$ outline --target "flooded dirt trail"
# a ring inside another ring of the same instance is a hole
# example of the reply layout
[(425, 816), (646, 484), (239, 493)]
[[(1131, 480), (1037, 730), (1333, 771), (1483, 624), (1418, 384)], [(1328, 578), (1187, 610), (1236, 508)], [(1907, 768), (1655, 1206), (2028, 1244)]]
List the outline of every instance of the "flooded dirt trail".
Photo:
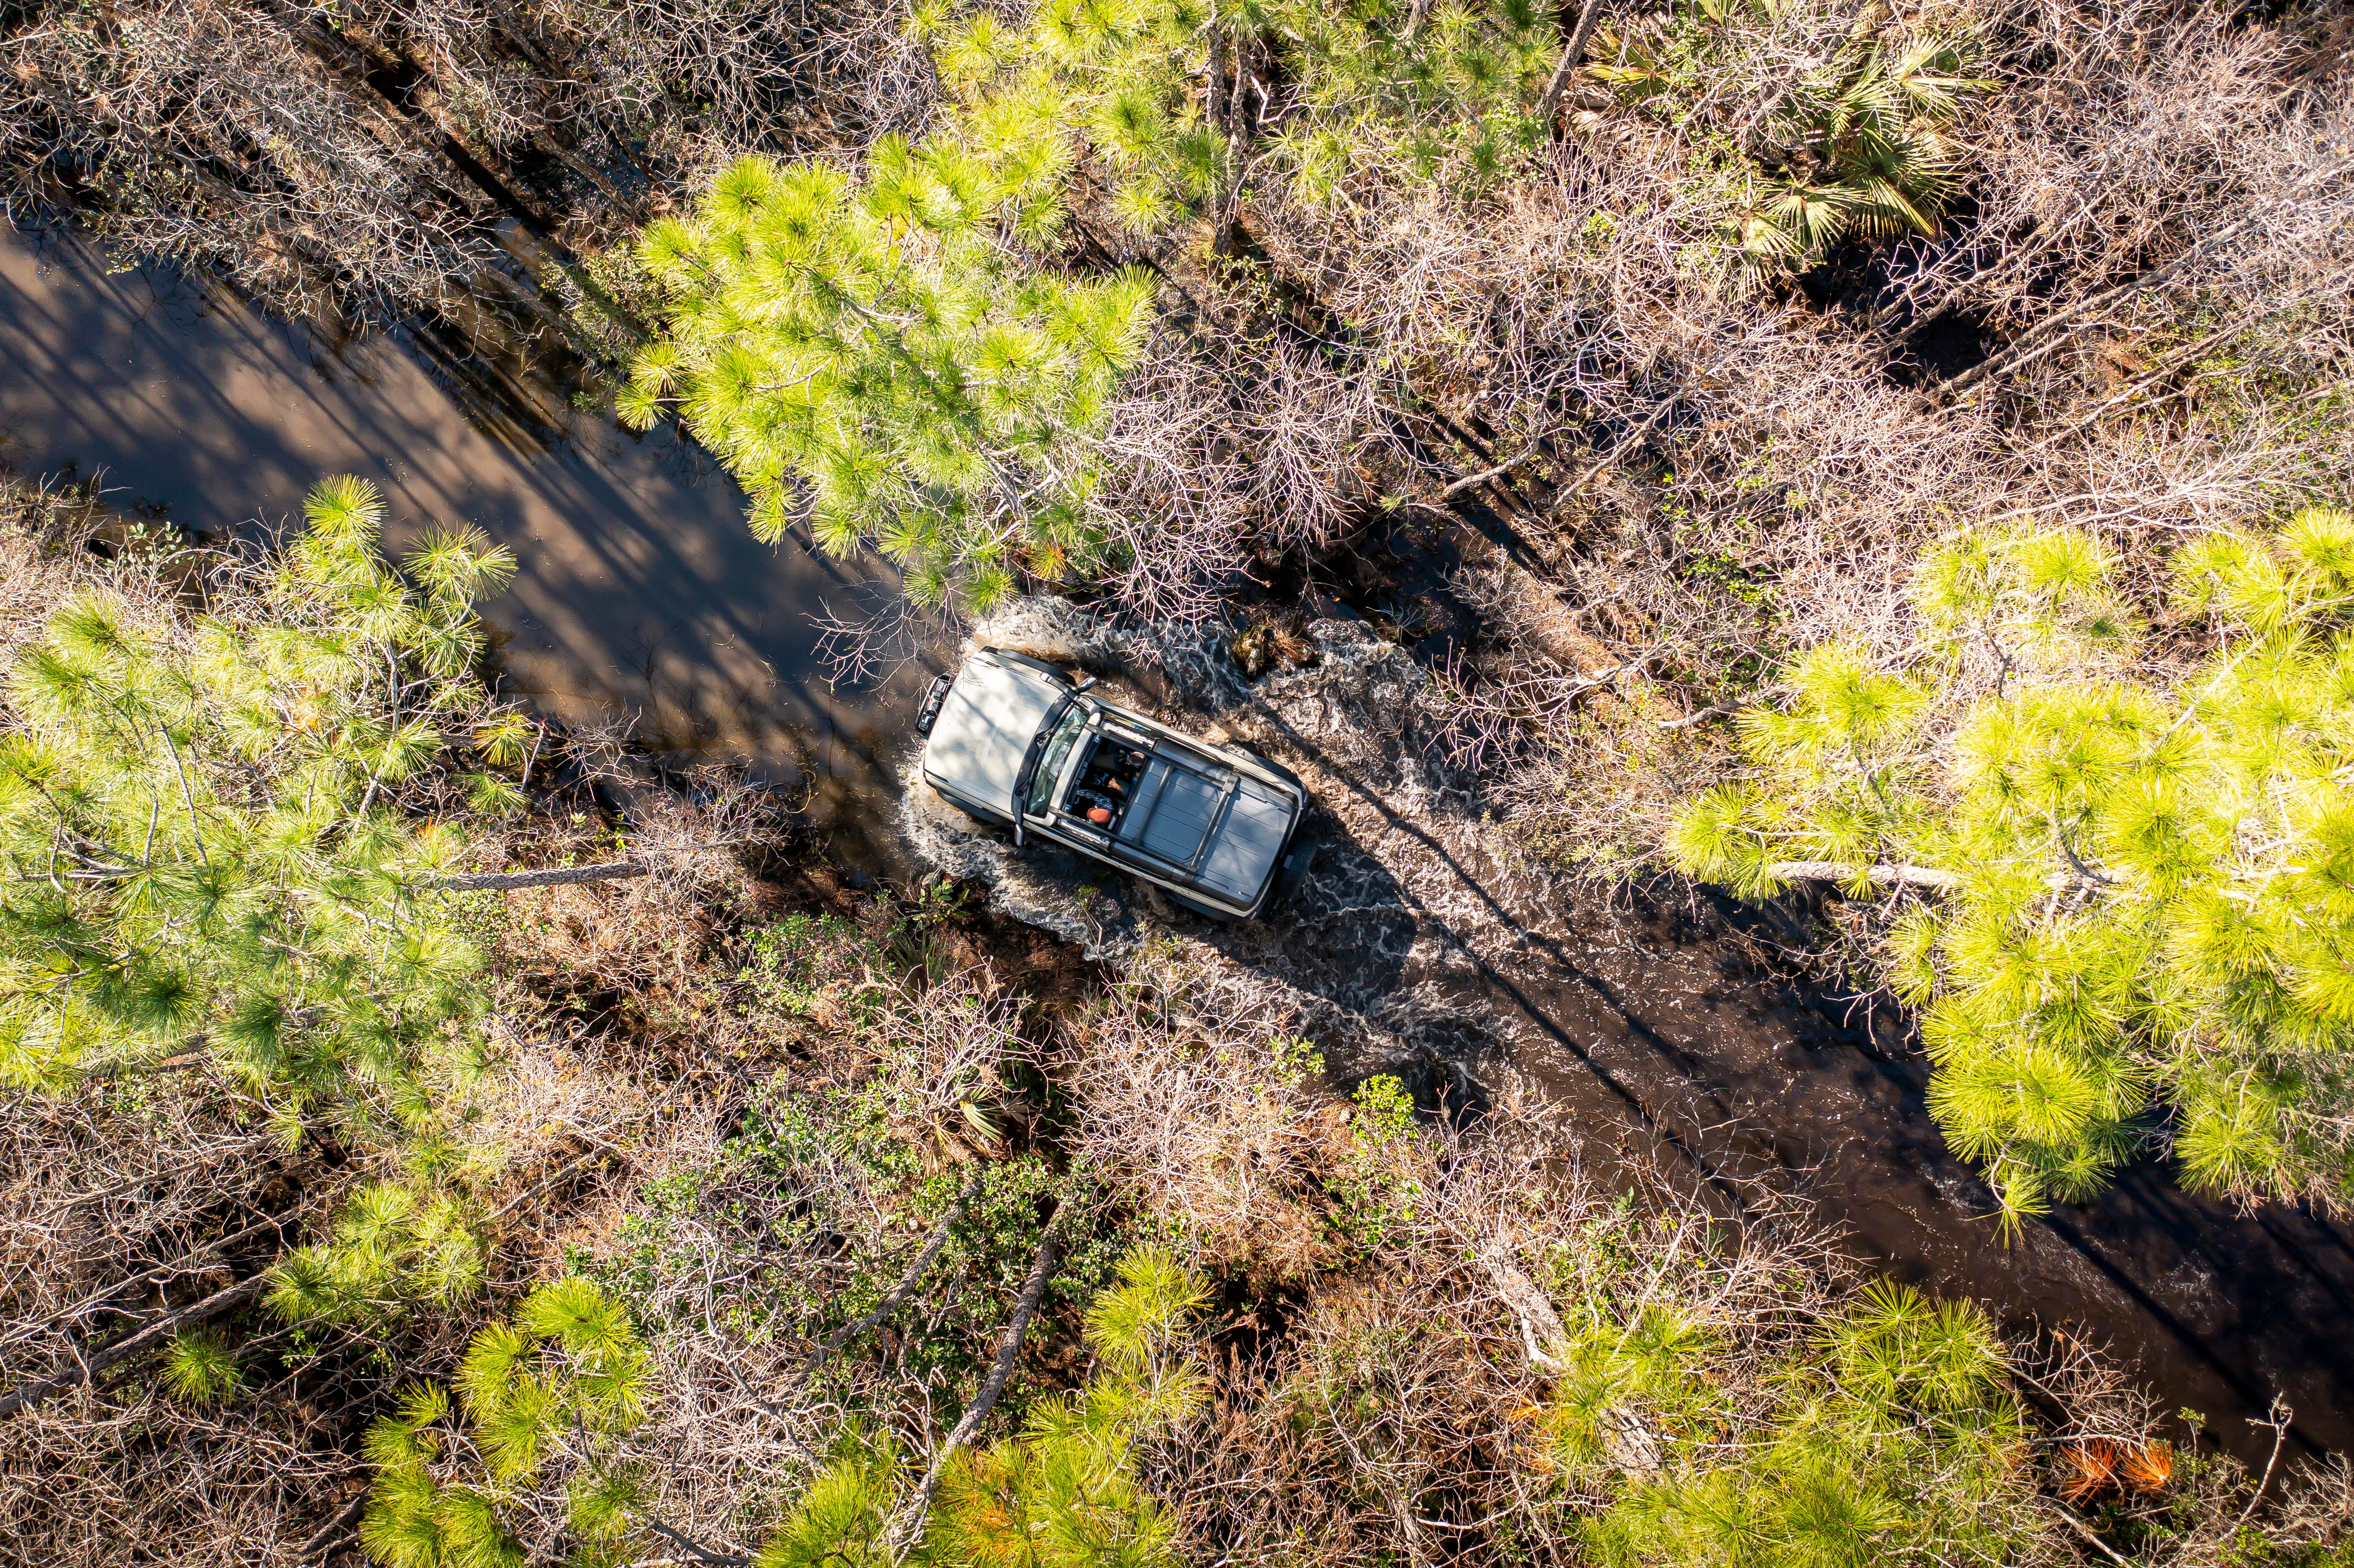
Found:
[(1991, 1224), (1992, 1193), (1946, 1149), (1925, 1106), (1925, 1066), (1903, 1022), (1778, 973), (1757, 939), (1765, 915), (1706, 904), (1674, 914), (1609, 899), (1500, 854), (1473, 800), (1426, 764), (1417, 734), (1428, 684), (1410, 657), (1353, 623), (1316, 622), (1319, 662), (1246, 683), (1213, 639), (1119, 635), (1037, 606), (982, 628), (981, 636), (1083, 663), (1162, 715), (1257, 747), (1301, 773), (1328, 820), (1317, 867), (1295, 906), (1259, 926), (1223, 927), (1168, 909), (1108, 871), (973, 835), (910, 798), (910, 830), (936, 863), (987, 880), (1012, 911), (1108, 952), (1166, 929), (1207, 944), (1288, 997), (1343, 1085), (1381, 1071), (1401, 1074), (1426, 1103), (1505, 1102), (1544, 1117), (1590, 1165), (1635, 1158), (1730, 1214), (1766, 1189), (1804, 1194), (1872, 1265), (1932, 1291), (1982, 1299), (2009, 1328), (2063, 1333), (2110, 1351), (2154, 1391), (2163, 1411), (2200, 1411), (2219, 1440), (2261, 1463), (2272, 1439), (2249, 1425), (2281, 1393), (2295, 1409), (2295, 1440), (2309, 1451), (2354, 1449), (2354, 1246), (2346, 1230), (2274, 1205), (2249, 1217), (2183, 1192), (2157, 1167), (2136, 1170), (2096, 1203), (2063, 1207), (2006, 1246)]
[(881, 689), (837, 694), (824, 682), (813, 612), (866, 613), (896, 591), (895, 582), (790, 544), (774, 550), (749, 536), (740, 491), (704, 453), (665, 429), (641, 438), (571, 408), (551, 388), (440, 347), (430, 337), (376, 335), (331, 345), (164, 266), (108, 274), (103, 257), (71, 237), (35, 239), (0, 226), (0, 462), (25, 477), (64, 474), (101, 482), (111, 503), (210, 536), (299, 514), (302, 495), (320, 476), (348, 471), (376, 481), (389, 502), (388, 542), (397, 549), (434, 522), (472, 523), (515, 553), (522, 569), (509, 591), (486, 607), (505, 681), (555, 718), (573, 725), (633, 719), (640, 741), (657, 750), (749, 759), (773, 777), (811, 779), (844, 833), (862, 833), (894, 784), (887, 753), (907, 730), (927, 672), (911, 668)]
[(1213, 636), (1105, 630), (1053, 601), (1027, 601), (983, 631), (995, 641), (1087, 665), (1144, 705), (1256, 745), (1300, 771), (1317, 798), (1328, 842), (1299, 902), (1266, 925), (1225, 929), (1172, 911), (1102, 868), (1006, 844), (901, 788), (921, 666), (875, 691), (837, 694), (822, 679), (812, 611), (866, 609), (893, 585), (748, 536), (737, 492), (699, 452), (663, 433), (639, 440), (480, 364), (379, 336), (333, 348), (159, 269), (108, 275), (90, 252), (0, 234), (0, 456), (20, 473), (101, 475), (116, 499), (206, 532), (287, 517), (322, 473), (360, 472), (386, 488), (399, 543), (430, 521), (472, 522), (517, 553), (522, 573), (488, 613), (502, 633), (504, 678), (567, 723), (634, 717), (650, 745), (737, 758), (822, 784), (838, 853), (864, 864), (899, 864), (901, 840), (941, 868), (987, 881), (1011, 913), (1102, 953), (1169, 931), (1208, 945), (1289, 1002), (1342, 1083), (1393, 1071), (1451, 1107), (1500, 1100), (1543, 1112), (1590, 1161), (1639, 1158), (1730, 1213), (1764, 1185), (1807, 1193), (1868, 1259), (1927, 1288), (1986, 1300), (2009, 1325), (2074, 1334), (2119, 1354), (2170, 1408), (2198, 1409), (2235, 1450), (2259, 1449), (2248, 1422), (2285, 1393), (2304, 1447), (2354, 1450), (2354, 1248), (2345, 1231), (2276, 1206), (2247, 1217), (2183, 1193), (2157, 1168), (2135, 1171), (2098, 1203), (2062, 1209), (2006, 1248), (1987, 1219), (1991, 1197), (1928, 1120), (1919, 1055), (1901, 1023), (1781, 976), (1751, 938), (1762, 916), (1709, 905), (1676, 913), (1623, 906), (1500, 855), (1473, 798), (1423, 760), (1427, 681), (1410, 657), (1350, 621), (1316, 622), (1317, 662), (1246, 682)]

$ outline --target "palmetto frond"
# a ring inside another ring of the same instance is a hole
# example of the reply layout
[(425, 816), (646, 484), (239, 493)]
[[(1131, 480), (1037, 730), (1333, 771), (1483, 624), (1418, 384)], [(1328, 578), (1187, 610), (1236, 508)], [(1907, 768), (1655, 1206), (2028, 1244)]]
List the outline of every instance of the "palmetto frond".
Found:
[[(1798, 83), (1778, 133), (1787, 175), (1782, 188), (1729, 226), (1742, 254), (1754, 264), (1813, 260), (1851, 238), (1872, 239), (1935, 232), (1939, 211), (1954, 193), (1960, 162), (1941, 128), (1956, 118), (1965, 101), (1989, 85), (1967, 74), (1971, 48), (1961, 40), (1921, 35), (1896, 46), (1876, 37), (1855, 42)], [(1605, 68), (1597, 74), (1628, 89), (1659, 90), (1669, 79), (1658, 67), (1630, 58), (1628, 65)]]

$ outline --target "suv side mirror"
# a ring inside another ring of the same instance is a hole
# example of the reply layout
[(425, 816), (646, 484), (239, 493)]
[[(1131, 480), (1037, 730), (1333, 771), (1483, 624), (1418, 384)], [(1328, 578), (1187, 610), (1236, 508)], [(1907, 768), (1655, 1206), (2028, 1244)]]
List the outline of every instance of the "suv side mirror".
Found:
[(1098, 683), (1097, 678), (1090, 675), (1082, 677), (1073, 688), (1075, 693), (1085, 693)]

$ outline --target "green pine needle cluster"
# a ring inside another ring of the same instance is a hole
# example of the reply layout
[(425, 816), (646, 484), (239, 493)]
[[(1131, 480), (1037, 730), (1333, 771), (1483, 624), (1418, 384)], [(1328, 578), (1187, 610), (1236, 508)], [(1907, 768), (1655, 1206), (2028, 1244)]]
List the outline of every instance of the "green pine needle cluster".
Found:
[[(1344, 8), (1279, 0), (1213, 7), (1195, 0), (1053, 0), (1016, 32), (986, 8), (958, 16), (939, 4), (920, 7), (915, 21), (978, 139), (1065, 148), (1064, 165), (1101, 171), (1119, 226), (1140, 236), (1163, 232), (1243, 190), (1246, 164), (1288, 177), (1296, 195), (1320, 205), (1374, 175), (1418, 179), (1444, 176), (1472, 188), (1489, 184), (1549, 136), (1536, 107), (1562, 45), (1555, 15), (1531, 0), (1434, 5), (1417, 24), (1409, 4), (1369, 0)], [(1242, 122), (1278, 107), (1247, 81), (1275, 79), (1284, 87), (1279, 132), (1244, 155), (1237, 142)], [(1246, 55), (1260, 63), (1248, 74), (1235, 69)]]
[[(643, 1478), (652, 1460), (630, 1448), (652, 1392), (650, 1353), (626, 1313), (591, 1280), (573, 1275), (535, 1290), (510, 1318), (476, 1334), (450, 1387), (412, 1384), (398, 1414), (377, 1420), (365, 1441), (376, 1474), (360, 1535), (370, 1559), (389, 1568), (514, 1568), (548, 1558), (597, 1565), (634, 1562), (661, 1542)], [(882, 1568), (902, 1562), (951, 1568), (1174, 1568), (1172, 1525), (1138, 1482), (1134, 1446), (1190, 1422), (1206, 1397), (1203, 1371), (1179, 1348), (1207, 1299), (1207, 1282), (1161, 1248), (1132, 1250), (1086, 1316), (1097, 1366), (1081, 1391), (1035, 1401), (1018, 1436), (952, 1457), (919, 1540), (908, 1543), (895, 1534), (908, 1476), (896, 1447), (850, 1435), (760, 1542), (754, 1568)]]
[(1983, 1310), (1970, 1302), (1932, 1302), (1903, 1287), (1879, 1281), (1787, 1359), (1771, 1381), (1771, 1409), (1742, 1408), (1707, 1376), (1710, 1336), (1656, 1306), (1626, 1325), (1596, 1323), (1577, 1346), (1572, 1372), (1556, 1383), (1547, 1425), (1573, 1475), (1611, 1471), (1622, 1478), (1612, 1503), (1584, 1525), (1585, 1544), (1598, 1564), (1712, 1568), (1755, 1563), (1820, 1564), (2013, 1561), (2039, 1526), (2023, 1512), (2017, 1474), (2030, 1458), (2026, 1416), (2005, 1383), (2008, 1370), (1999, 1340)]
[[(2168, 690), (2129, 678), (2142, 636), (2111, 587), (2111, 564), (2095, 541), (2063, 530), (1968, 537), (1930, 557), (1914, 587), (1931, 645), (1915, 670), (1884, 673), (1852, 649), (1817, 649), (1791, 671), (1786, 702), (1743, 716), (1752, 779), (1710, 790), (1679, 815), (1667, 847), (1684, 868), (1755, 897), (1773, 892), (1807, 863), (1835, 863), (1859, 895), (1909, 869), (1926, 894), (1894, 918), (1886, 948), (1892, 984), (1922, 1011), (1933, 1110), (1956, 1149), (1986, 1166), (2009, 1220), (2088, 1195), (2146, 1141), (2168, 1141), (2189, 1185), (2245, 1201), (2307, 1197), (2333, 1205), (2354, 1196), (2354, 1143), (2346, 1133), (2354, 1020), (2354, 516), (2309, 507), (2275, 534), (2216, 533), (2179, 550), (2171, 563), (2170, 616), (2213, 648)], [(1997, 664), (1998, 691), (1956, 713), (1940, 710), (1934, 694), (1952, 661), (1975, 648)]]
[(943, 1568), (1174, 1568), (1173, 1532), (1166, 1515), (1139, 1485), (1133, 1453), (1135, 1444), (1188, 1423), (1206, 1401), (1205, 1375), (1177, 1346), (1207, 1300), (1206, 1281), (1160, 1246), (1133, 1249), (1119, 1264), (1119, 1283), (1100, 1293), (1086, 1312), (1087, 1337), (1097, 1356), (1097, 1368), (1078, 1393), (1051, 1395), (1034, 1404), (1019, 1436), (957, 1457), (947, 1472), (925, 1536), (925, 1555)]
[(1407, 31), (1408, 7), (1388, 4), (1343, 7), (1294, 5), (1279, 24), (1283, 37), (1294, 39), (1302, 81), (1300, 111), (1285, 132), (1277, 154), (1296, 196), (1314, 206), (1341, 198), (1375, 175), (1412, 181), (1440, 180), (1467, 192), (1486, 189), (1552, 137), (1539, 105), (1564, 44), (1554, 9), (1525, 0), (1494, 0), (1488, 4), (1434, 5), (1418, 30)]
[(806, 1487), (782, 1522), (766, 1537), (754, 1561), (758, 1568), (896, 1568), (890, 1531), (901, 1472), (896, 1450), (853, 1445)]
[(364, 1452), (376, 1473), (360, 1525), (361, 1542), (371, 1561), (394, 1568), (518, 1568), (535, 1558), (527, 1539), (538, 1536), (532, 1489), (551, 1478), (564, 1482), (563, 1528), (578, 1549), (570, 1560), (581, 1563), (625, 1563), (641, 1491), (633, 1469), (614, 1460), (614, 1446), (642, 1422), (650, 1379), (647, 1351), (626, 1313), (588, 1279), (571, 1276), (535, 1289), (506, 1321), (476, 1334), (454, 1379), (457, 1399), (441, 1384), (414, 1384), (404, 1392), (400, 1413), (377, 1419), (366, 1435)]
[(1054, 580), (1094, 566), (1101, 536), (1087, 514), (1097, 471), (1094, 444), (1119, 375), (1141, 352), (1150, 286), (1133, 271), (1089, 281), (1065, 278), (1027, 260), (1024, 249), (1050, 238), (1060, 223), (1061, 149), (1036, 138), (981, 146), (947, 132), (916, 145), (886, 136), (870, 153), (864, 179), (853, 181), (828, 165), (745, 157), (720, 173), (690, 217), (660, 220), (641, 236), (638, 260), (662, 291), (665, 334), (637, 359), (620, 412), (640, 429), (673, 407), (751, 493), (754, 533), (774, 543), (805, 507), (818, 545), (840, 556), (872, 544), (899, 566), (916, 599), (985, 609), (1014, 588), (1022, 570)]
[(237, 1354), (227, 1335), (217, 1329), (206, 1328), (185, 1330), (174, 1336), (166, 1349), (160, 1377), (164, 1386), (181, 1399), (198, 1404), (217, 1404), (229, 1399), (240, 1385)]
[(398, 789), (459, 747), (498, 745), (513, 715), (485, 713), (470, 671), (482, 645), (472, 605), (504, 581), (514, 563), (471, 534), (438, 535), (396, 574), (376, 551), (382, 502), (364, 481), (327, 480), (311, 494), (306, 528), (255, 592), (225, 595), (217, 612), (193, 619), (97, 588), (67, 600), (6, 673), (0, 728), (0, 1082), (61, 1092), (78, 1078), (204, 1053), (275, 1107), (296, 1137), (307, 1107), (364, 1101), (411, 1120), (430, 1111), (412, 1071), (419, 1053), (478, 1008), (480, 958), (428, 885), (464, 848), (454, 829), (409, 820), (393, 808)]
[(274, 1268), (270, 1304), (278, 1316), (292, 1324), (323, 1319), (366, 1325), (418, 1298), (443, 1308), (470, 1297), (482, 1286), (488, 1249), (462, 1197), (415, 1177), (366, 1185), (343, 1205), (329, 1238), (290, 1252)]
[(1224, 187), (1231, 176), (1229, 140), (1200, 110), (1200, 77), (1214, 27), (1231, 35), (1240, 17), (1214, 24), (1201, 0), (1047, 0), (1018, 31), (985, 7), (960, 16), (933, 0), (917, 7), (910, 28), (926, 41), (968, 137), (990, 157), (1025, 158), (1038, 167), (1042, 191), (1060, 207), (1070, 174), (1084, 160), (1103, 172), (1113, 187), (1110, 205), (1124, 227), (1140, 233), (1157, 232)]
[(956, 1457), (947, 1470), (922, 1542), (923, 1556), (942, 1568), (1174, 1568), (1172, 1522), (1138, 1482), (1135, 1445), (1183, 1426), (1207, 1399), (1204, 1374), (1178, 1347), (1207, 1300), (1207, 1282), (1163, 1248), (1148, 1245), (1132, 1250), (1120, 1262), (1118, 1283), (1099, 1294), (1086, 1312), (1087, 1338), (1098, 1361), (1082, 1391), (1037, 1400), (1018, 1436)]

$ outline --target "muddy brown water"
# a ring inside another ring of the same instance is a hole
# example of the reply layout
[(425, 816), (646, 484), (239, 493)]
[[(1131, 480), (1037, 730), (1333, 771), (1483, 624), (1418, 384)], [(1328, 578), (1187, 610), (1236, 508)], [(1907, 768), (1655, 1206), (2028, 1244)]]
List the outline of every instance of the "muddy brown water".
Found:
[[(2218, 1442), (2261, 1466), (2273, 1439), (2253, 1423), (2281, 1395), (2294, 1410), (2293, 1439), (2308, 1454), (2354, 1449), (2354, 1235), (2295, 1208), (2271, 1204), (2249, 1214), (2184, 1192), (2155, 1160), (2138, 1164), (2093, 1203), (2061, 1205), (2007, 1241), (1993, 1224), (1994, 1197), (1972, 1169), (1951, 1153), (1926, 1109), (1927, 1064), (1903, 1012), (1790, 978), (1773, 948), (1807, 939), (1792, 911), (1759, 912), (1716, 901), (1669, 907), (1637, 898), (1608, 900), (1482, 853), (1477, 841), (1429, 834), (1393, 807), (1380, 827), (1334, 845), (1336, 876), (1393, 834), (1430, 868), (1418, 875), (1363, 876), (1316, 938), (1369, 954), (1405, 947), (1392, 974), (1366, 966), (1391, 993), (1426, 997), (1416, 1033), (1487, 1086), (1522, 1082), (1584, 1135), (1586, 1150), (1642, 1150), (1655, 1167), (1737, 1214), (1756, 1186), (1801, 1193), (1869, 1262), (1925, 1290), (1979, 1298), (2010, 1330), (2066, 1334), (2123, 1359), (2155, 1393), (2162, 1414), (2199, 1411)], [(1395, 883), (1397, 915), (1383, 914), (1366, 882)]]
[(1993, 1194), (1947, 1148), (1926, 1110), (1927, 1066), (1903, 1016), (1789, 980), (1751, 947), (1761, 916), (1720, 906), (1684, 910), (1608, 908), (1584, 898), (1509, 903), (1530, 937), (1509, 967), (1475, 961), (1442, 982), (1447, 993), (1488, 1001), (1514, 1038), (1516, 1061), (1592, 1125), (1621, 1124), (1626, 1137), (1739, 1206), (1745, 1182), (1764, 1181), (1797, 1189), (1886, 1272), (1936, 1293), (1979, 1297), (2012, 1328), (2066, 1333), (2126, 1359), (2158, 1397), (2163, 1412), (2200, 1411), (2220, 1442), (2259, 1465), (2272, 1446), (2269, 1433), (2252, 1425), (2279, 1394), (2294, 1410), (2293, 1438), (2308, 1454), (2354, 1447), (2354, 1241), (2346, 1229), (2289, 1206), (2267, 1205), (2249, 1214), (2184, 1192), (2155, 1160), (2137, 1165), (2094, 1202), (2060, 1206), (2006, 1242), (1992, 1221)]
[[(1302, 769), (1326, 809), (1331, 842), (1297, 907), (1256, 929), (1173, 922), (1297, 994), (1342, 1073), (1431, 1072), (1485, 1094), (1541, 1097), (1597, 1151), (1634, 1150), (1734, 1207), (1755, 1181), (1797, 1186), (1877, 1265), (1928, 1288), (1982, 1298), (2009, 1326), (2067, 1332), (2115, 1351), (2150, 1385), (2163, 1406), (2203, 1412), (2220, 1440), (2261, 1462), (2267, 1441), (2249, 1422), (2285, 1394), (2302, 1448), (2354, 1450), (2354, 1245), (2344, 1229), (2277, 1205), (2247, 1216), (2183, 1192), (2156, 1165), (2136, 1170), (2096, 1203), (2064, 1207), (2008, 1247), (1993, 1232), (1984, 1185), (1947, 1151), (1925, 1109), (1923, 1064), (1901, 1018), (1792, 980), (1756, 955), (1765, 916), (1716, 905), (1670, 910), (1605, 902), (1488, 854), (1476, 821), (1419, 769), (1404, 740), (1363, 744), (1405, 702), (1394, 686), (1371, 706), (1306, 671), (1246, 683), (1228, 664), (1184, 677), (1149, 672), (1137, 695), (1179, 717), (1218, 718)], [(504, 680), (568, 723), (633, 717), (651, 745), (811, 780), (843, 858), (884, 870), (906, 864), (893, 803), (926, 663), (871, 687), (836, 692), (826, 681), (811, 612), (872, 609), (892, 591), (888, 579), (749, 538), (737, 489), (692, 447), (576, 413), (546, 389), (419, 339), (325, 344), (160, 268), (113, 273), (69, 238), (35, 241), (0, 228), (0, 459), (21, 473), (99, 476), (117, 503), (210, 533), (286, 518), (322, 473), (360, 472), (386, 488), (397, 545), (428, 521), (472, 521), (517, 553), (522, 572), (487, 614), (499, 631)], [(1071, 899), (1101, 871), (1033, 854), (1020, 861), (1035, 896)], [(1113, 938), (1143, 900), (1089, 900), (1087, 940)], [(1358, 658), (1341, 627), (1328, 673)], [(961, 869), (1013, 864), (998, 844)]]
[(887, 680), (836, 691), (821, 655), (816, 612), (862, 615), (890, 600), (896, 585), (871, 565), (832, 562), (792, 542), (772, 549), (748, 535), (740, 491), (705, 454), (666, 430), (640, 437), (576, 409), (532, 377), (448, 350), (429, 334), (372, 335), (339, 344), (276, 320), (166, 265), (108, 273), (104, 259), (71, 235), (32, 236), (0, 226), (0, 462), (17, 473), (94, 479), (114, 506), (213, 537), (298, 517), (305, 491), (324, 474), (356, 473), (381, 485), (388, 503), (387, 542), (397, 550), (434, 523), (472, 523), (516, 554), (521, 569), (510, 589), (484, 608), (505, 685), (569, 725), (628, 721), (656, 752), (747, 759), (775, 781), (806, 781), (840, 853), (856, 866), (893, 863), (872, 830), (928, 669), (918, 660)]

